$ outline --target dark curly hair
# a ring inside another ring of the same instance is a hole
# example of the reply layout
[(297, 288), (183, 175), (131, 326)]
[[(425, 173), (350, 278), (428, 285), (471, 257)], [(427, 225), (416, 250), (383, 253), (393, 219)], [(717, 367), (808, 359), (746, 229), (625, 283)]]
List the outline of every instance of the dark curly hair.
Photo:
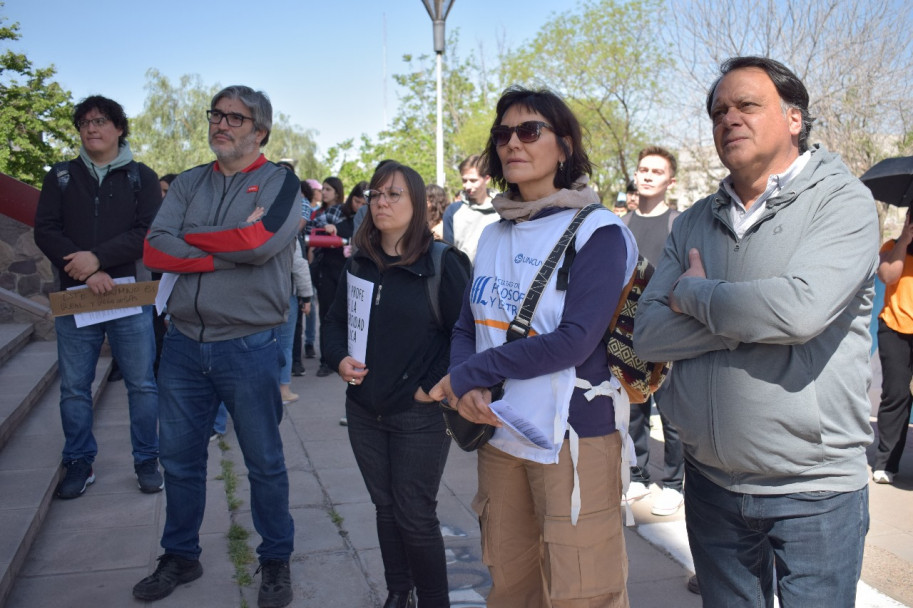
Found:
[(111, 121), (115, 127), (122, 130), (122, 134), (119, 136), (118, 145), (120, 147), (124, 145), (129, 134), (128, 120), (122, 106), (114, 100), (98, 95), (94, 95), (85, 98), (74, 107), (73, 120), (74, 127), (79, 130), (78, 124), (91, 110), (95, 109)]

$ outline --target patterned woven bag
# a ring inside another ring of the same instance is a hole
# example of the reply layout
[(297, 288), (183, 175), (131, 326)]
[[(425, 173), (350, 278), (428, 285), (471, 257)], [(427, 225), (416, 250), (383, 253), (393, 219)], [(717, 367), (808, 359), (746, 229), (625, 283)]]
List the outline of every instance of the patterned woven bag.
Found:
[(639, 256), (633, 275), (623, 291), (619, 304), (604, 338), (607, 348), (610, 370), (627, 392), (631, 403), (644, 403), (659, 388), (669, 372), (672, 362), (645, 362), (636, 355), (633, 348), (634, 321), (639, 299), (653, 274), (654, 268), (645, 258)]

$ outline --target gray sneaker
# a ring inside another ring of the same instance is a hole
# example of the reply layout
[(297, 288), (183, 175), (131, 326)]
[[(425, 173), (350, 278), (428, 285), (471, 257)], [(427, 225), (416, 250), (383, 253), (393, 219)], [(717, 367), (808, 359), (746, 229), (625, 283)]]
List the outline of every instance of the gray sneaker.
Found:
[(72, 499), (81, 496), (85, 491), (88, 485), (94, 483), (95, 477), (92, 465), (86, 460), (81, 458), (64, 462), (63, 466), (66, 470), (64, 477), (58, 485), (56, 489), (56, 494), (58, 498), (65, 499)]
[(164, 479), (158, 467), (158, 459), (152, 458), (135, 465), (135, 472), (139, 488), (144, 493), (156, 493), (160, 491), (164, 488)]

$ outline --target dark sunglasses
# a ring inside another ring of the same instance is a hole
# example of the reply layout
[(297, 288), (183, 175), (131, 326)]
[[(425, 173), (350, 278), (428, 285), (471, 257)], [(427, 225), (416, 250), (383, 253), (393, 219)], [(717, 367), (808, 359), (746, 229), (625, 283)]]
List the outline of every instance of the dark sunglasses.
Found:
[(525, 121), (513, 127), (499, 125), (492, 128), (490, 132), (495, 145), (500, 147), (506, 145), (511, 139), (514, 132), (516, 132), (519, 141), (523, 143), (532, 143), (537, 141), (540, 137), (542, 128), (554, 129), (551, 125), (541, 121)]

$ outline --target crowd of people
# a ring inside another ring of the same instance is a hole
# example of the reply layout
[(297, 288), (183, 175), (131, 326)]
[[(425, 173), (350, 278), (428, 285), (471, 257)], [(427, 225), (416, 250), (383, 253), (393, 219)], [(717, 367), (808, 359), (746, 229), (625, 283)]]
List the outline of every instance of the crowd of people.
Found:
[[(82, 143), (78, 158), (53, 166), (42, 185), (34, 240), (59, 271), (60, 286), (107, 294), (119, 284), (158, 278), (168, 304), (161, 315), (148, 306), (86, 322), (71, 315), (56, 318), (64, 444), (58, 498), (78, 498), (95, 479), (91, 387), (102, 343), (107, 340), (128, 388), (134, 468), (141, 492), (166, 491), (167, 505), (158, 567), (132, 589), (137, 600), (155, 601), (203, 575), (199, 537), (205, 502), (208, 441), (232, 425), (249, 471), (252, 522), (259, 536), (260, 608), (281, 608), (294, 600), (289, 563), (294, 550), (288, 479), (279, 428), (285, 408), (303, 398), (292, 391), (292, 377), (306, 374), (302, 358), (319, 358), (318, 378), (337, 374), (346, 384), (343, 424), (374, 509), (390, 608), (449, 606), (447, 568), (436, 497), (451, 443), (439, 404), (446, 401), (467, 421), (492, 426), (491, 439), (477, 450), (478, 490), (474, 501), (492, 585), (486, 604), (494, 608), (627, 607), (624, 505), (651, 497), (653, 514), (668, 517), (683, 508), (697, 575), (688, 586), (709, 606), (772, 606), (853, 606), (868, 524), (869, 324), (875, 273), (889, 286), (878, 332), (884, 378), (874, 482), (893, 483), (911, 414), (913, 222), (908, 214), (901, 236), (877, 251), (878, 223), (871, 194), (831, 151), (810, 143), (809, 95), (799, 77), (775, 59), (739, 56), (725, 62), (705, 101), (719, 158), (729, 172), (717, 191), (680, 213), (667, 195), (676, 182), (677, 158), (660, 145), (641, 150), (635, 175), (609, 212), (588, 182), (593, 169), (578, 118), (552, 91), (510, 86), (497, 102), (486, 148), (459, 164), (462, 186), (455, 198), (394, 159), (380, 161), (370, 179), (345, 188), (338, 176), (298, 179), (293, 163), (264, 157), (274, 115), (267, 95), (245, 86), (229, 86), (215, 94), (206, 113), (214, 162), (161, 178), (132, 156), (127, 118), (118, 102), (96, 95), (77, 104), (73, 119)], [(604, 332), (641, 257), (656, 268), (637, 310), (633, 347), (644, 360), (674, 362), (664, 386), (645, 403), (631, 403), (609, 368)], [(662, 488), (652, 492), (648, 440), (654, 408), (664, 435)], [(575, 230), (567, 252), (554, 246), (572, 223)], [(532, 318), (517, 324), (531, 294), (535, 295)]]

